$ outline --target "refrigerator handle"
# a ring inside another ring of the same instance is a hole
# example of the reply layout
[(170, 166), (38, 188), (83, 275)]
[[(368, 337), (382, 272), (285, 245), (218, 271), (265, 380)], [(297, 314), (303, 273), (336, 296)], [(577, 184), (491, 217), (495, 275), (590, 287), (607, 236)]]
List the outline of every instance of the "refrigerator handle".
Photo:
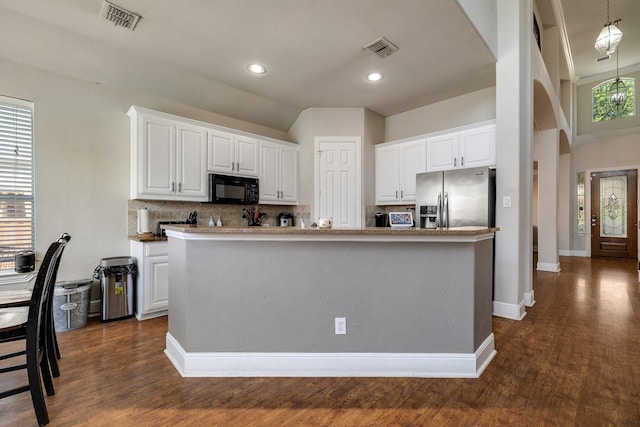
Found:
[(439, 191), (437, 199), (436, 212), (436, 227), (440, 228), (441, 227), (443, 226), (442, 219), (442, 199), (441, 194)]
[(449, 227), (448, 214), (448, 194), (446, 191), (444, 194), (443, 213), (443, 219), (444, 227), (447, 228)]

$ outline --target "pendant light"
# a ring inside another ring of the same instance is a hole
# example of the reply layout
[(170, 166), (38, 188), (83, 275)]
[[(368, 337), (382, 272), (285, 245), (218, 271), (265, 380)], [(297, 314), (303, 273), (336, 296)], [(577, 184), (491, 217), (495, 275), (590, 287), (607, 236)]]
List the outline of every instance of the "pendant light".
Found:
[(609, 6), (609, 0), (607, 0), (607, 19), (596, 41), (594, 46), (597, 51), (604, 55), (610, 55), (614, 53), (621, 40), (623, 34), (617, 25), (622, 19), (617, 19), (614, 21), (610, 21)]
[(623, 110), (627, 101), (627, 88), (626, 86), (619, 77), (619, 73), (618, 62), (619, 50), (616, 54), (616, 78), (609, 86), (607, 93), (607, 97), (610, 109), (615, 113), (618, 114)]

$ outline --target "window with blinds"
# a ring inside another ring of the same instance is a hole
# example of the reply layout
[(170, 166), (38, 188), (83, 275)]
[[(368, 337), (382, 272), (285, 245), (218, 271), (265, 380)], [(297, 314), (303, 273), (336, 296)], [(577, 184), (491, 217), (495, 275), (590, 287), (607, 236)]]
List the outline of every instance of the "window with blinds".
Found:
[(33, 209), (34, 205), (33, 178), (33, 104), (29, 102), (0, 96), (0, 270), (15, 270), (15, 253), (32, 250), (34, 246), (34, 232)]

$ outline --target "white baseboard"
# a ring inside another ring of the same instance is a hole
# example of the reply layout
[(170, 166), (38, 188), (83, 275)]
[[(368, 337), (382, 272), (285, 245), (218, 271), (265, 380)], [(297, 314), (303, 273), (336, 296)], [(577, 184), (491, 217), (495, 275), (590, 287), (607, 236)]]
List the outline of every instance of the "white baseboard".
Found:
[(581, 250), (572, 250), (571, 252), (571, 256), (582, 257), (588, 257), (587, 251)]
[(493, 301), (493, 315), (496, 316), (516, 320), (521, 320), (526, 316), (525, 305), (523, 300), (518, 304), (511, 304), (497, 301)]
[(168, 315), (168, 310), (159, 310), (161, 311), (157, 311), (144, 314), (141, 314), (137, 312), (135, 313), (135, 317), (140, 321), (146, 320), (154, 318)]
[(558, 251), (560, 256), (572, 256), (572, 251), (567, 249), (559, 249), (559, 251)]
[(555, 272), (559, 272), (561, 271), (560, 267), (560, 263), (546, 263), (538, 262), (537, 265), (536, 269), (540, 271)]
[(493, 332), (474, 353), (312, 353), (279, 353), (237, 352), (187, 353), (171, 334), (167, 333), (165, 353), (182, 377), (411, 377), (434, 378), (478, 378), (497, 353), (495, 349)]
[(524, 300), (524, 305), (527, 307), (533, 307), (535, 304), (535, 298), (534, 291), (533, 289), (527, 292), (524, 292), (523, 296)]

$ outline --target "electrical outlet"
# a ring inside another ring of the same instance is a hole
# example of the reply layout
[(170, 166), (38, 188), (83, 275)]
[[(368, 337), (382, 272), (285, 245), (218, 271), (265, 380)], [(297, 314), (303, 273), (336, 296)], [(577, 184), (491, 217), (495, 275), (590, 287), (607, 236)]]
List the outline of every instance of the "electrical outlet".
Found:
[(342, 317), (336, 317), (335, 320), (335, 333), (336, 335), (341, 334), (346, 334), (346, 318)]
[(512, 207), (511, 206), (511, 197), (509, 196), (504, 196), (503, 199), (503, 207), (508, 208)]

